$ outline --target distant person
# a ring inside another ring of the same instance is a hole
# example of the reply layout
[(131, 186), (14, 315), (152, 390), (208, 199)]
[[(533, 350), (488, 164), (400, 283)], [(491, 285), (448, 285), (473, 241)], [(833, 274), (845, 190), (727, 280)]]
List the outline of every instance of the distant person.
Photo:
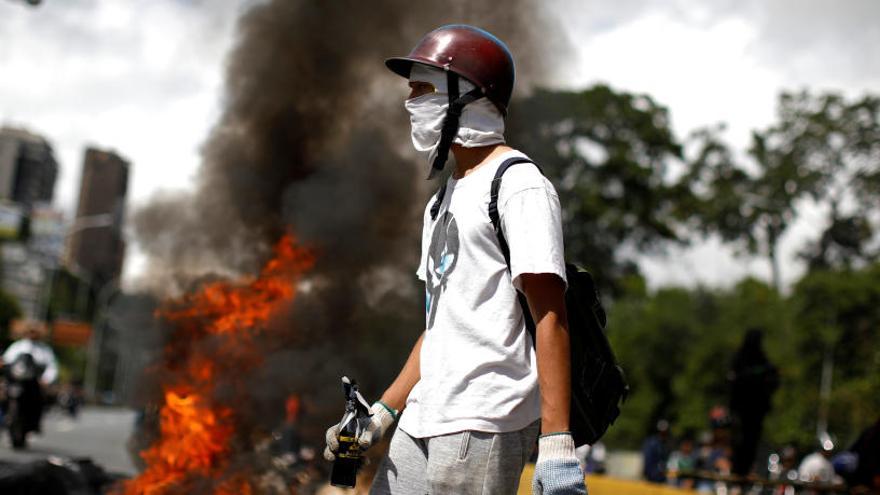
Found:
[(792, 445), (787, 445), (777, 454), (771, 454), (768, 460), (768, 476), (770, 480), (776, 482), (770, 495), (793, 495), (797, 492), (794, 483), (799, 481), (798, 468), (798, 450)]
[(880, 417), (874, 425), (864, 430), (848, 451), (856, 457), (856, 467), (846, 476), (847, 480), (852, 487), (866, 488), (871, 493), (880, 493)]
[(26, 321), (24, 325), (24, 330), (21, 338), (12, 343), (5, 351), (2, 356), (1, 364), (13, 364), (21, 355), (30, 354), (36, 364), (43, 369), (40, 379), (40, 384), (46, 387), (54, 383), (58, 376), (58, 364), (52, 348), (43, 341), (46, 336), (46, 326), (36, 321)]
[(796, 447), (792, 445), (787, 445), (782, 449), (781, 456), (781, 478), (791, 481), (796, 481), (798, 478), (797, 467), (798, 469), (798, 459), (799, 455)]
[(643, 458), (643, 465), (642, 474), (644, 479), (650, 482), (657, 483), (663, 483), (667, 480), (666, 470), (669, 454), (668, 446), (669, 424), (666, 420), (658, 420), (655, 433), (648, 437), (643, 444), (642, 450)]
[(606, 468), (607, 449), (603, 442), (599, 441), (592, 445), (582, 445), (575, 450), (581, 470), (586, 474), (605, 474), (607, 467)]
[(697, 466), (697, 454), (695, 450), (694, 438), (690, 434), (686, 434), (681, 438), (678, 448), (670, 454), (667, 464), (668, 477), (671, 484), (681, 487), (690, 489), (694, 487), (694, 482), (693, 478), (682, 478), (680, 474), (693, 474)]
[(32, 320), (24, 321), (24, 327), (21, 338), (12, 343), (4, 352), (0, 361), (0, 365), (10, 365), (28, 355), (32, 358), (35, 365), (41, 370), (38, 381), (39, 386), (27, 387), (26, 394), (34, 399), (27, 401), (32, 405), (32, 412), (34, 416), (34, 424), (36, 431), (40, 432), (40, 422), (43, 412), (43, 406), (47, 389), (58, 378), (58, 367), (56, 358), (51, 347), (42, 340), (46, 337), (46, 326), (40, 322)]
[(830, 460), (834, 446), (830, 439), (820, 439), (818, 449), (804, 458), (801, 462), (798, 468), (799, 479), (803, 482), (826, 483), (831, 483), (835, 481), (835, 471), (833, 465)]
[(734, 357), (728, 377), (731, 385), (730, 408), (734, 427), (732, 469), (733, 473), (740, 476), (745, 476), (749, 474), (755, 461), (758, 445), (761, 435), (764, 418), (770, 410), (772, 397), (779, 384), (779, 375), (777, 369), (768, 359), (762, 347), (763, 331), (753, 327), (747, 331), (742, 344)]

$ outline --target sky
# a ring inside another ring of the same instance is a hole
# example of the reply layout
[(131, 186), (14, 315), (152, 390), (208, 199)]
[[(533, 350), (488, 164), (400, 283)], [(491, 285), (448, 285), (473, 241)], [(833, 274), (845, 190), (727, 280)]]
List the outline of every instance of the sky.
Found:
[[(159, 193), (191, 188), (199, 163), (199, 149), (220, 113), (225, 56), (235, 39), (235, 19), (253, 0), (46, 0), (37, 8), (28, 7), (23, 0), (0, 0), (0, 124), (21, 126), (46, 137), (53, 144), (61, 168), (56, 190), (56, 205), (72, 218), (85, 146), (113, 149), (131, 161), (129, 212)], [(619, 90), (646, 93), (670, 109), (674, 129), (681, 139), (698, 127), (725, 121), (727, 141), (741, 151), (747, 147), (751, 130), (768, 125), (773, 120), (776, 98), (780, 90), (839, 90), (851, 96), (880, 90), (880, 21), (880, 3), (876, 0), (615, 0), (552, 0), (545, 2), (549, 17), (556, 17), (571, 46), (570, 56), (553, 77), (559, 88), (579, 88), (602, 81)], [(731, 249), (710, 238), (686, 249), (670, 249), (665, 256), (644, 256), (641, 263), (652, 287), (670, 284), (727, 286), (749, 273), (767, 280), (770, 268), (764, 260), (734, 255)], [(798, 222), (782, 242), (783, 278), (790, 282), (803, 271), (793, 252), (804, 238), (814, 236), (822, 217), (820, 209), (805, 203)], [(126, 282), (134, 281), (145, 263), (134, 245), (126, 262)]]

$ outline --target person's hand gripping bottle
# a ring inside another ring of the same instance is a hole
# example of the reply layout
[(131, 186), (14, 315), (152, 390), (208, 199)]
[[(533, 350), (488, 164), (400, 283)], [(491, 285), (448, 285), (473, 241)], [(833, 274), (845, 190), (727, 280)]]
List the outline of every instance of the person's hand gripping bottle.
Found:
[[(359, 392), (357, 383), (347, 377), (343, 377), (342, 381), (346, 400), (345, 412), (339, 424), (333, 428), (338, 445), (334, 452), (335, 458), (331, 474), (331, 484), (335, 486), (355, 488), (357, 472), (363, 462), (364, 449), (360, 441), (362, 434), (369, 428), (371, 421), (370, 407)], [(333, 433), (328, 430), (328, 437)]]

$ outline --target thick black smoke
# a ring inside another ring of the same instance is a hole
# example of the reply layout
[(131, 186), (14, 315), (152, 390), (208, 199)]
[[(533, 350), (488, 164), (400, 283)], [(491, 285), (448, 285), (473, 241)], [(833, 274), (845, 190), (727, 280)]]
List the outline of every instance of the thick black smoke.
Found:
[(555, 30), (545, 22), (536, 2), (521, 1), (500, 5), (493, 2), (433, 2), (417, 5), (401, 0), (370, 2), (314, 2), (285, 0), (256, 5), (239, 20), (238, 41), (228, 60), (224, 112), (203, 147), (203, 160), (194, 195), (159, 198), (134, 216), (137, 241), (149, 258), (149, 274), (161, 288), (205, 272), (253, 272), (268, 252), (268, 246), (292, 224), (301, 239), (327, 250), (320, 270), (345, 271), (354, 277), (383, 265), (413, 258), (412, 241), (428, 185), (422, 180), (424, 164), (414, 162), (402, 100), (407, 92), (405, 81), (384, 69), (384, 58), (406, 53), (426, 31), (450, 22), (467, 22), (486, 28), (506, 41), (516, 56), (519, 90), (548, 72), (553, 57), (548, 57), (543, 41), (555, 39)]
[(517, 63), (519, 92), (544, 78), (555, 58), (556, 29), (546, 21), (538, 1), (494, 2), (454, 1), (417, 3), (401, 0), (315, 2), (311, 1), (275, 0), (255, 5), (240, 18), (236, 44), (228, 59), (223, 114), (205, 143), (195, 192), (190, 195), (159, 198), (133, 215), (137, 241), (148, 257), (148, 274), (153, 286), (169, 292), (191, 289), (200, 277), (255, 273), (278, 237), (292, 228), (301, 242), (315, 248), (319, 259), (309, 277), (311, 286), (277, 325), (293, 329), (283, 342), (266, 342), (267, 364), (257, 377), (244, 377), (258, 385), (248, 415), (262, 422), (281, 416), (280, 401), (292, 390), (304, 392), (314, 416), (326, 411), (341, 412), (342, 401), (337, 379), (343, 371), (358, 374), (370, 396), (380, 392), (422, 329), (421, 296), (413, 274), (418, 257), (420, 221), (427, 195), (437, 184), (423, 181), (428, 166), (411, 151), (408, 122), (402, 103), (408, 91), (405, 81), (384, 68), (384, 58), (405, 54), (428, 31), (444, 24), (461, 22), (481, 26), (508, 42)]

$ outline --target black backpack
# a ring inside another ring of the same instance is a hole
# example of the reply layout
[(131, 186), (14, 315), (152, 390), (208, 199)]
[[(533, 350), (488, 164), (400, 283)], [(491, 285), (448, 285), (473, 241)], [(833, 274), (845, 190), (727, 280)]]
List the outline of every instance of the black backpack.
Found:
[[(570, 427), (575, 445), (592, 444), (598, 441), (619, 415), (621, 405), (626, 398), (628, 389), (623, 370), (618, 364), (604, 331), (607, 321), (594, 280), (589, 272), (571, 263), (566, 263), (566, 275), (568, 286), (565, 299), (569, 327), (571, 358), (571, 388)], [(509, 248), (501, 228), (500, 217), (497, 206), (502, 177), (509, 167), (521, 163), (534, 163), (527, 158), (516, 157), (505, 160), (499, 167), (492, 182), (489, 209), (489, 214), (504, 257), (510, 271), (510, 255)], [(524, 293), (517, 292), (527, 328), (534, 344), (536, 340), (536, 329)], [(445, 183), (439, 191), (431, 212), (432, 219), (436, 218), (446, 190)]]

